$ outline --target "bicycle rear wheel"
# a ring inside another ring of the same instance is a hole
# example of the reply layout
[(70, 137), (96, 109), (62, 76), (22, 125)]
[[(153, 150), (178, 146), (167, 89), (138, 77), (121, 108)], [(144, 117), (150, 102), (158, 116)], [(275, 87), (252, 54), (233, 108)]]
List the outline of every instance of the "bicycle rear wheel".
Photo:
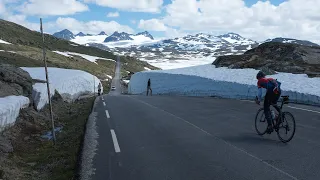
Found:
[(283, 122), (280, 122), (278, 127), (278, 131), (277, 133), (280, 140), (285, 143), (289, 142), (293, 137), (295, 133), (296, 129), (296, 125), (294, 117), (290, 112), (282, 112), (283, 116), (282, 120), (280, 119)]
[(259, 109), (256, 115), (255, 120), (255, 128), (258, 134), (260, 135), (264, 135), (267, 131), (268, 124), (264, 114), (264, 108), (260, 108), (262, 109)]

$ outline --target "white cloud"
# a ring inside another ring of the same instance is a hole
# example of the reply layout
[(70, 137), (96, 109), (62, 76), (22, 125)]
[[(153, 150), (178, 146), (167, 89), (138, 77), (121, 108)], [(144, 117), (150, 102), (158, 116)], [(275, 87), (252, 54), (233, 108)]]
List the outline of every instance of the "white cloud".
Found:
[(98, 5), (108, 7), (124, 10), (136, 12), (150, 12), (155, 13), (160, 12), (163, 2), (163, 0), (84, 0), (84, 2), (88, 2), (95, 3)]
[(107, 14), (107, 17), (119, 17), (120, 16), (118, 12), (114, 12), (114, 13), (111, 12)]
[[(27, 21), (27, 17), (26, 15), (18, 14), (14, 15), (10, 14), (11, 15), (7, 16), (6, 20), (10, 21), (23, 26), (29, 29), (33, 30), (40, 31), (40, 22), (38, 23), (34, 23)], [(45, 27), (45, 24), (44, 25)]]
[(20, 6), (19, 5), (18, 10), (24, 14), (31, 15), (69, 15), (74, 14), (78, 12), (82, 12), (87, 11), (89, 10), (88, 6), (84, 4), (77, 0), (28, 0), (28, 1), (24, 3)]
[(140, 20), (138, 27), (141, 29), (152, 31), (166, 31), (167, 29), (167, 28), (162, 21), (157, 19), (143, 20), (144, 19)]
[(132, 20), (130, 21), (132, 24), (136, 24), (137, 23), (136, 20)]
[(68, 29), (74, 33), (83, 32), (85, 33), (96, 34), (104, 30), (107, 34), (111, 34), (115, 31), (133, 33), (133, 29), (128, 26), (124, 25), (122, 25), (114, 21), (107, 22), (103, 21), (91, 21), (87, 22), (79, 21), (73, 18), (61, 18), (61, 17), (56, 20), (56, 24), (58, 28), (63, 29)]
[(229, 0), (172, 0), (172, 3), (166, 6), (166, 14), (163, 19), (163, 23), (168, 26), (178, 27), (183, 31), (205, 31), (228, 32), (233, 31), (247, 37), (257, 40), (262, 40), (279, 36), (318, 41), (320, 40), (320, 27), (319, 23), (320, 17), (320, 0), (289, 0), (284, 2), (277, 6), (273, 5), (268, 1), (260, 1), (248, 8), (243, 0), (232, 0), (232, 4)]

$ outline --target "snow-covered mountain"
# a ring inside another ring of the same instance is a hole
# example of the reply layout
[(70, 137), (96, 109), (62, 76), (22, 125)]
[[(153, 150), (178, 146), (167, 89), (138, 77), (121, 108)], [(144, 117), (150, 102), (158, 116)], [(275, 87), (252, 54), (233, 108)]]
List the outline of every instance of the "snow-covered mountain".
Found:
[(78, 36), (82, 37), (86, 36), (83, 32), (79, 32), (76, 36)]
[(53, 36), (57, 37), (57, 38), (69, 40), (74, 39), (74, 37), (75, 37), (73, 33), (67, 29), (65, 29), (59, 32), (54, 33)]
[(116, 31), (112, 35), (108, 36), (102, 31), (99, 35), (85, 36), (76, 35), (71, 41), (72, 42), (88, 46), (92, 46), (113, 52), (120, 55), (132, 56), (142, 60), (146, 61), (155, 66), (166, 69), (172, 68), (185, 67), (193, 65), (199, 65), (213, 62), (216, 57), (227, 55), (240, 55), (249, 50), (256, 47), (261, 44), (267, 42), (274, 42), (291, 43), (312, 46), (320, 46), (309, 41), (286, 38), (281, 38), (269, 39), (263, 42), (259, 42), (243, 37), (240, 35), (232, 32), (220, 35), (215, 35), (207, 33), (201, 33), (168, 39), (154, 39), (152, 35), (147, 31), (134, 34)]
[(120, 33), (116, 31), (117, 32), (115, 32), (104, 40), (104, 42), (114, 42), (126, 40), (133, 40), (130, 36), (130, 34), (123, 32)]
[(145, 32), (141, 32), (137, 34), (135, 35), (137, 36), (142, 35), (151, 39), (154, 40), (154, 37), (147, 31), (143, 31)]
[(305, 40), (300, 40), (289, 38), (285, 38), (280, 37), (272, 39), (268, 39), (264, 42), (275, 42), (288, 43), (301, 45), (310, 46), (319, 46), (318, 44)]
[(147, 33), (143, 32), (135, 35), (125, 36), (130, 38), (133, 40), (125, 40), (103, 43), (89, 43), (88, 45), (111, 51), (121, 55), (133, 56), (150, 63), (155, 66), (166, 69), (177, 67), (186, 67), (192, 65), (196, 65), (210, 63), (218, 56), (225, 55), (241, 54), (254, 47), (258, 46), (258, 42), (246, 38), (234, 33), (229, 33), (218, 36), (202, 33), (169, 39), (153, 39), (149, 38)]
[(114, 32), (111, 36), (107, 37), (104, 41), (105, 43), (112, 42), (124, 41), (129, 40), (133, 40), (133, 41), (138, 39), (145, 38), (143, 39), (148, 38), (145, 40), (154, 40), (153, 36), (148, 32), (146, 31), (135, 34), (137, 35), (130, 34), (123, 32), (120, 33), (116, 31), (117, 32)]

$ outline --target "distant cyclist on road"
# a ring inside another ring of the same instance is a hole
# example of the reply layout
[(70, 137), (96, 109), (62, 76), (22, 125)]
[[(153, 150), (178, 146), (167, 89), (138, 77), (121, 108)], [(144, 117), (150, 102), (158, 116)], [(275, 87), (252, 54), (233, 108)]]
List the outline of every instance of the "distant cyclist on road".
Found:
[[(272, 117), (270, 109), (270, 105), (276, 105), (281, 95), (281, 87), (280, 89), (281, 83), (276, 80), (277, 79), (270, 78), (266, 78), (266, 74), (261, 71), (260, 70), (256, 76), (256, 77), (258, 81), (257, 83), (258, 89), (258, 97), (256, 97), (256, 103), (260, 105), (260, 103), (262, 99), (262, 88), (264, 88), (267, 90), (264, 101), (264, 110), (265, 116), (267, 120), (268, 124), (268, 128), (267, 132), (270, 133), (273, 131), (272, 122)], [(274, 106), (277, 111), (279, 112), (281, 110), (276, 106)]]
[(150, 77), (147, 84), (147, 97), (149, 93), (149, 89), (151, 91), (150, 95), (151, 93), (151, 97), (152, 95), (151, 82)]

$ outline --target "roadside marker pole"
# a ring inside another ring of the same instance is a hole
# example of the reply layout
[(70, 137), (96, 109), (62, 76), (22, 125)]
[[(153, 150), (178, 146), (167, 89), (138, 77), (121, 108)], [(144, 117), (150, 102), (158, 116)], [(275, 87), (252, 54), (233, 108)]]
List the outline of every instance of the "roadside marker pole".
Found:
[(52, 106), (50, 94), (49, 78), (48, 75), (47, 64), (46, 60), (45, 45), (44, 36), (42, 24), (42, 18), (40, 18), (40, 28), (42, 36), (43, 46), (43, 56), (45, 68), (46, 78), (47, 89), (48, 95), (49, 105), (50, 111), (50, 115), (52, 124), (52, 128), (53, 144), (55, 145), (56, 143), (55, 128), (53, 116), (52, 110)]
[(95, 77), (93, 75), (94, 85), (94, 97), (95, 95)]

